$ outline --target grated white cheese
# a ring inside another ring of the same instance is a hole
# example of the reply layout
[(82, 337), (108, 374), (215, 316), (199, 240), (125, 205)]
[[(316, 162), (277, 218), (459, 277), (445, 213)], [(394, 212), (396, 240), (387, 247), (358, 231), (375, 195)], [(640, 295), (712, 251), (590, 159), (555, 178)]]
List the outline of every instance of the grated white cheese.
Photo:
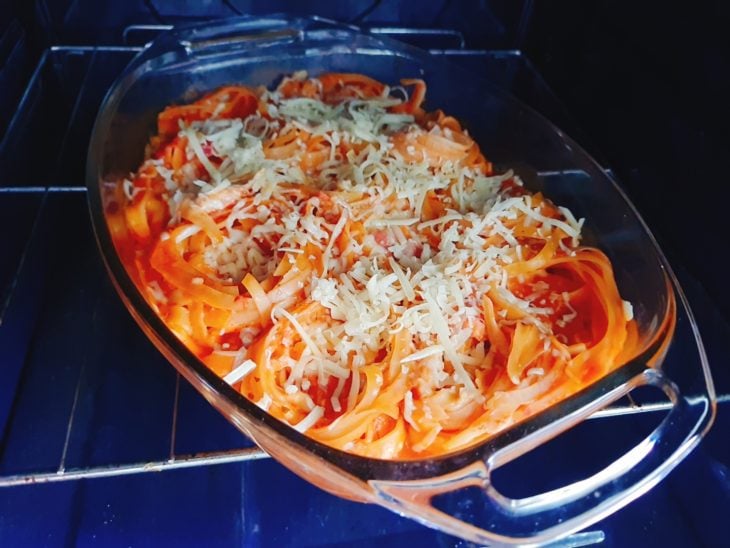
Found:
[(322, 406), (315, 406), (309, 413), (308, 415), (299, 422), (293, 426), (294, 429), (301, 433), (305, 432), (315, 425), (324, 414), (325, 410)]
[(407, 356), (401, 359), (400, 363), (402, 364), (410, 362), (417, 361), (433, 356), (444, 353), (444, 347), (440, 345), (433, 345), (423, 349)]
[(290, 322), (304, 342), (308, 350), (315, 356), (321, 356), (322, 352), (309, 335), (305, 329), (295, 317), (282, 307), (276, 307), (275, 312), (272, 310), (272, 316), (281, 314)]
[(624, 314), (626, 321), (632, 321), (634, 318), (634, 313), (632, 304), (629, 301), (623, 300), (622, 303)]
[(260, 400), (256, 403), (256, 405), (265, 411), (269, 412), (268, 411), (272, 402), (272, 400), (269, 394), (264, 393)]
[(420, 431), (418, 424), (413, 418), (413, 413), (415, 409), (412, 392), (411, 390), (408, 390), (404, 396), (403, 413), (403, 419), (407, 422), (413, 427), (416, 432)]
[(220, 182), (221, 178), (220, 172), (213, 166), (203, 150), (201, 142), (195, 130), (191, 128), (186, 128), (181, 131), (188, 139), (188, 144), (191, 148), (193, 152), (210, 176), (216, 183)]
[(236, 367), (223, 378), (224, 381), (229, 384), (232, 385), (238, 382), (253, 371), (257, 365), (253, 360), (248, 359)]

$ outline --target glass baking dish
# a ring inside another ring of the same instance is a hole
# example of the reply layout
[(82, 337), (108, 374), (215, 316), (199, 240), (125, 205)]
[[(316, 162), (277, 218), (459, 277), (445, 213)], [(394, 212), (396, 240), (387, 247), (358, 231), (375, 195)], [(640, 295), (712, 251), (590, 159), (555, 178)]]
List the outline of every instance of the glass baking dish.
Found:
[[(682, 291), (654, 238), (618, 185), (568, 137), (529, 108), (474, 75), (400, 43), (360, 33), (357, 29), (320, 19), (276, 17), (240, 18), (172, 29), (151, 43), (136, 57), (106, 95), (94, 127), (87, 162), (88, 198), (94, 229), (107, 269), (125, 305), (149, 338), (187, 380), (230, 421), (279, 462), (317, 486), (344, 498), (376, 503), (435, 528), (477, 543), (541, 543), (578, 531), (632, 501), (660, 480), (696, 445), (713, 421), (716, 397), (701, 341)], [(304, 69), (315, 75), (325, 71), (362, 72), (392, 85), (405, 77), (422, 77), (428, 84), (428, 108), (441, 108), (462, 121), (496, 167), (513, 167), (531, 189), (543, 191), (548, 197), (586, 219), (586, 241), (601, 248), (611, 258), (622, 297), (632, 302), (640, 333), (642, 351), (627, 363), (579, 393), (476, 446), (437, 458), (409, 461), (386, 461), (351, 455), (313, 441), (264, 412), (213, 373), (170, 332), (137, 289), (117, 256), (105, 217), (105, 183), (135, 170), (143, 158), (144, 148), (155, 127), (157, 113), (171, 103), (186, 101), (225, 84), (271, 85), (284, 74)], [(556, 490), (521, 499), (510, 499), (496, 490), (490, 481), (491, 471), (547, 441), (643, 384), (661, 388), (672, 403), (666, 419), (644, 440), (598, 474)], [(475, 485), (483, 490), (486, 520), (470, 523), (434, 505), (436, 496)], [(667, 371), (662, 362), (674, 334), (677, 317), (688, 324), (697, 355), (675, 371)]]

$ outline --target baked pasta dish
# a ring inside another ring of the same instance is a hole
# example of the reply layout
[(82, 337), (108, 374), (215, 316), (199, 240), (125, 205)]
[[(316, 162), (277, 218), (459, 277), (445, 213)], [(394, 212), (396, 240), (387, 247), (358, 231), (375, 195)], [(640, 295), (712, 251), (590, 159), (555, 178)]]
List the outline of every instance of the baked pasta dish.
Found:
[(129, 274), (160, 318), (199, 359), (240, 393), (278, 419), (315, 440), (341, 450), (379, 459), (419, 459), (447, 454), (471, 446), (573, 394), (619, 366), (636, 352), (637, 331), (630, 304), (621, 299), (608, 258), (598, 249), (580, 244), (583, 220), (539, 193), (530, 193), (512, 170), (496, 170), (459, 120), (439, 110), (425, 111), (426, 83), (409, 78), (392, 87), (360, 74), (329, 73), (314, 77), (295, 72), (273, 89), (236, 86), (222, 87), (192, 103), (170, 106), (158, 115), (157, 130), (137, 171), (105, 185), (105, 209), (115, 246)]

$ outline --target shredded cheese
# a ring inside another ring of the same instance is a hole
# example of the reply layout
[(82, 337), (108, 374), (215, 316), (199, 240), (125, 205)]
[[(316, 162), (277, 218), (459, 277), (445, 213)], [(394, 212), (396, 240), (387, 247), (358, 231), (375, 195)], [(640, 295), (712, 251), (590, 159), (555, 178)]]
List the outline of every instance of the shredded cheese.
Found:
[(252, 360), (248, 359), (235, 368), (222, 379), (228, 384), (232, 385), (238, 382), (250, 373), (256, 368), (256, 363)]
[(315, 406), (309, 413), (308, 415), (299, 422), (293, 426), (294, 429), (301, 433), (305, 432), (315, 425), (318, 420), (324, 415), (325, 409), (320, 406)]

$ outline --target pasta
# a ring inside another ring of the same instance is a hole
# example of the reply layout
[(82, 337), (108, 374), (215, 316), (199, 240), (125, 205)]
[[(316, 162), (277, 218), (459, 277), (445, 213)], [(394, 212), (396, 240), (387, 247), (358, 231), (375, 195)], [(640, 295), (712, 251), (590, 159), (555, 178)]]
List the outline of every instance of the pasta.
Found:
[(360, 74), (328, 73), (315, 78), (296, 72), (273, 89), (226, 86), (191, 104), (168, 107), (159, 114), (157, 132), (148, 145), (145, 160), (136, 172), (107, 186), (106, 212), (114, 243), (131, 277), (162, 320), (210, 369), (267, 412), (314, 439), (341, 450), (381, 459), (417, 459), (450, 453), (479, 442), (578, 391), (626, 361), (637, 350), (637, 331), (630, 304), (621, 299), (608, 258), (600, 250), (580, 245), (583, 221), (538, 193), (529, 193), (514, 172), (497, 173), (459, 121), (439, 110), (424, 111), (425, 82), (406, 79), (394, 88)]

